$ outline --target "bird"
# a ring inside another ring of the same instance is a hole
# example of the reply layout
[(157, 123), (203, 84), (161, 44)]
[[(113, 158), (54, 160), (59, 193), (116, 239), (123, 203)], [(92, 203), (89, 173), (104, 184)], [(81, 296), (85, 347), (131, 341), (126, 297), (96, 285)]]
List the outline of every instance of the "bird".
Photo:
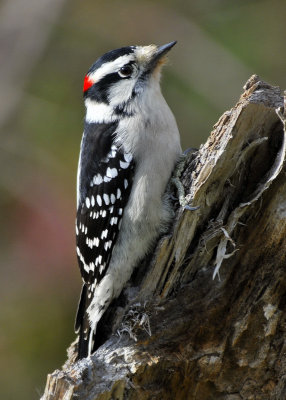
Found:
[(81, 142), (77, 176), (76, 252), (83, 283), (75, 324), (75, 331), (79, 334), (78, 351), (78, 359), (90, 357), (95, 347), (97, 324), (113, 300), (117, 298), (127, 285), (132, 273), (138, 264), (148, 253), (159, 237), (168, 227), (173, 215), (172, 207), (166, 189), (173, 170), (182, 152), (178, 127), (174, 116), (162, 94), (160, 86), (161, 70), (167, 59), (167, 54), (177, 41), (173, 41), (164, 45), (128, 46), (109, 51), (98, 59), (91, 67), (84, 78), (83, 95), (86, 110), (84, 122), (84, 130)]

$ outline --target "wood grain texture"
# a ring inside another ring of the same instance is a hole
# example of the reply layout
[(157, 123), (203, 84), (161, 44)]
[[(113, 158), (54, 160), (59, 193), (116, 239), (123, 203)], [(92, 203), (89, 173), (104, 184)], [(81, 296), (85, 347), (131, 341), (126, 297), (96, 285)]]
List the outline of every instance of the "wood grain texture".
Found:
[(193, 399), (199, 400), (220, 399), (232, 400), (247, 399), (286, 399), (286, 360), (285, 356), (286, 322), (286, 210), (285, 133), (276, 109), (283, 106), (283, 99), (279, 89), (259, 80), (258, 76), (252, 76), (244, 87), (245, 91), (233, 109), (224, 113), (213, 129), (207, 141), (196, 153), (192, 152), (188, 156), (182, 178), (190, 205), (200, 207), (195, 211), (188, 211), (178, 207), (172, 232), (160, 240), (152, 256), (142, 262), (130, 282), (130, 286), (111, 307), (102, 324), (104, 342), (91, 358), (73, 363), (75, 343), (70, 347), (68, 360), (61, 370), (57, 370), (48, 377), (43, 400), (70, 399), (94, 400)]

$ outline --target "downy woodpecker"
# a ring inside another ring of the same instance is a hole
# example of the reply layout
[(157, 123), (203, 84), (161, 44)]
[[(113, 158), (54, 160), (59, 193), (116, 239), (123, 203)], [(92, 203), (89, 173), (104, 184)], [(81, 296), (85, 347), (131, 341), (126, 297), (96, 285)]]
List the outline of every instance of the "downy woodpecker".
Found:
[(83, 281), (83, 286), (77, 314), (75, 329), (79, 334), (78, 359), (88, 356), (93, 352), (96, 329), (98, 322), (112, 301), (119, 296), (139, 261), (146, 255), (158, 237), (167, 227), (172, 216), (171, 208), (167, 197), (164, 193), (173, 169), (181, 153), (180, 139), (176, 121), (160, 90), (160, 73), (168, 52), (177, 42), (172, 42), (162, 46), (151, 45), (125, 47), (106, 53), (93, 64), (85, 77), (83, 90), (86, 113), (78, 167), (77, 184), (77, 205), (76, 236), (78, 261)]

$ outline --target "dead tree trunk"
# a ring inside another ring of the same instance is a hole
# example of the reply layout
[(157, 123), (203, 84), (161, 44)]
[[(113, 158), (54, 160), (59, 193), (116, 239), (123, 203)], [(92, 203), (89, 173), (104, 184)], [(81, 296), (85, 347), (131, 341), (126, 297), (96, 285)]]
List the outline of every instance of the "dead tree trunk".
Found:
[(276, 112), (276, 108), (284, 106), (279, 87), (271, 87), (254, 76), (246, 84), (245, 91), (233, 109), (224, 113), (212, 131), (208, 140), (196, 153), (189, 154), (181, 177), (191, 205), (200, 207), (192, 212), (178, 207), (172, 233), (161, 239), (151, 259), (145, 260), (131, 279), (130, 287), (112, 306), (102, 325), (106, 340), (91, 358), (74, 363), (73, 346), (69, 351), (69, 359), (62, 369), (49, 375), (43, 400), (69, 399), (92, 400), (194, 399), (198, 400), (221, 399), (233, 400), (246, 399), (286, 399), (286, 260), (286, 177), (283, 165), (285, 154), (285, 127)]

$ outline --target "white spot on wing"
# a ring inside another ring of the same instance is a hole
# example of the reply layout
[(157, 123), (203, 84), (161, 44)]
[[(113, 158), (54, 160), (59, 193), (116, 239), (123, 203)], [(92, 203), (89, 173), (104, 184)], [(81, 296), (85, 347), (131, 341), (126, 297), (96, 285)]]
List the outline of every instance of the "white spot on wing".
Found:
[(117, 199), (120, 199), (121, 195), (121, 191), (118, 187), (117, 192)]
[(100, 266), (99, 271), (101, 275), (104, 270), (106, 265), (106, 264), (105, 263), (101, 265)]
[(110, 202), (109, 197), (105, 192), (103, 195), (103, 198), (106, 205), (109, 205)]
[(124, 169), (128, 168), (130, 163), (128, 162), (124, 162), (120, 160), (119, 164), (120, 162), (120, 166), (123, 170)]
[(76, 249), (78, 256), (80, 260), (83, 265), (84, 270), (88, 273), (90, 272), (90, 268), (92, 268), (92, 265), (90, 265), (94, 263), (92, 263), (89, 265), (86, 264), (83, 256), (80, 251), (79, 247), (76, 248)]
[(100, 194), (99, 196), (98, 194), (96, 199), (99, 206), (103, 205), (102, 204), (102, 200)]
[(114, 204), (116, 200), (116, 198), (114, 194), (111, 194), (110, 197), (111, 203)]
[(101, 238), (102, 239), (107, 238), (108, 230), (109, 229), (104, 229), (106, 230), (102, 231)]
[(116, 225), (118, 221), (118, 218), (116, 217), (112, 217), (110, 221), (110, 225)]
[(93, 183), (96, 185), (98, 185), (102, 183), (103, 179), (101, 175), (99, 174), (98, 174), (94, 176), (93, 179)]
[[(114, 146), (112, 146), (111, 150), (108, 154), (108, 157), (111, 158), (115, 158), (116, 156), (116, 147)], [(115, 147), (115, 149), (112, 148)]]
[(126, 189), (128, 186), (128, 182), (126, 178), (124, 180), (124, 188)]
[(131, 162), (133, 158), (131, 153), (124, 153), (124, 158), (127, 163), (130, 163)]
[(115, 178), (118, 174), (118, 172), (116, 168), (110, 168), (108, 167), (106, 172), (106, 176), (111, 178)]
[(102, 261), (102, 256), (100, 255), (96, 258), (95, 262), (95, 266), (97, 266), (99, 264), (100, 265)]
[(90, 208), (90, 199), (88, 197), (85, 199), (86, 207), (89, 208)]
[(111, 240), (106, 242), (105, 241), (104, 248), (106, 251), (110, 248), (111, 248), (112, 242)]

